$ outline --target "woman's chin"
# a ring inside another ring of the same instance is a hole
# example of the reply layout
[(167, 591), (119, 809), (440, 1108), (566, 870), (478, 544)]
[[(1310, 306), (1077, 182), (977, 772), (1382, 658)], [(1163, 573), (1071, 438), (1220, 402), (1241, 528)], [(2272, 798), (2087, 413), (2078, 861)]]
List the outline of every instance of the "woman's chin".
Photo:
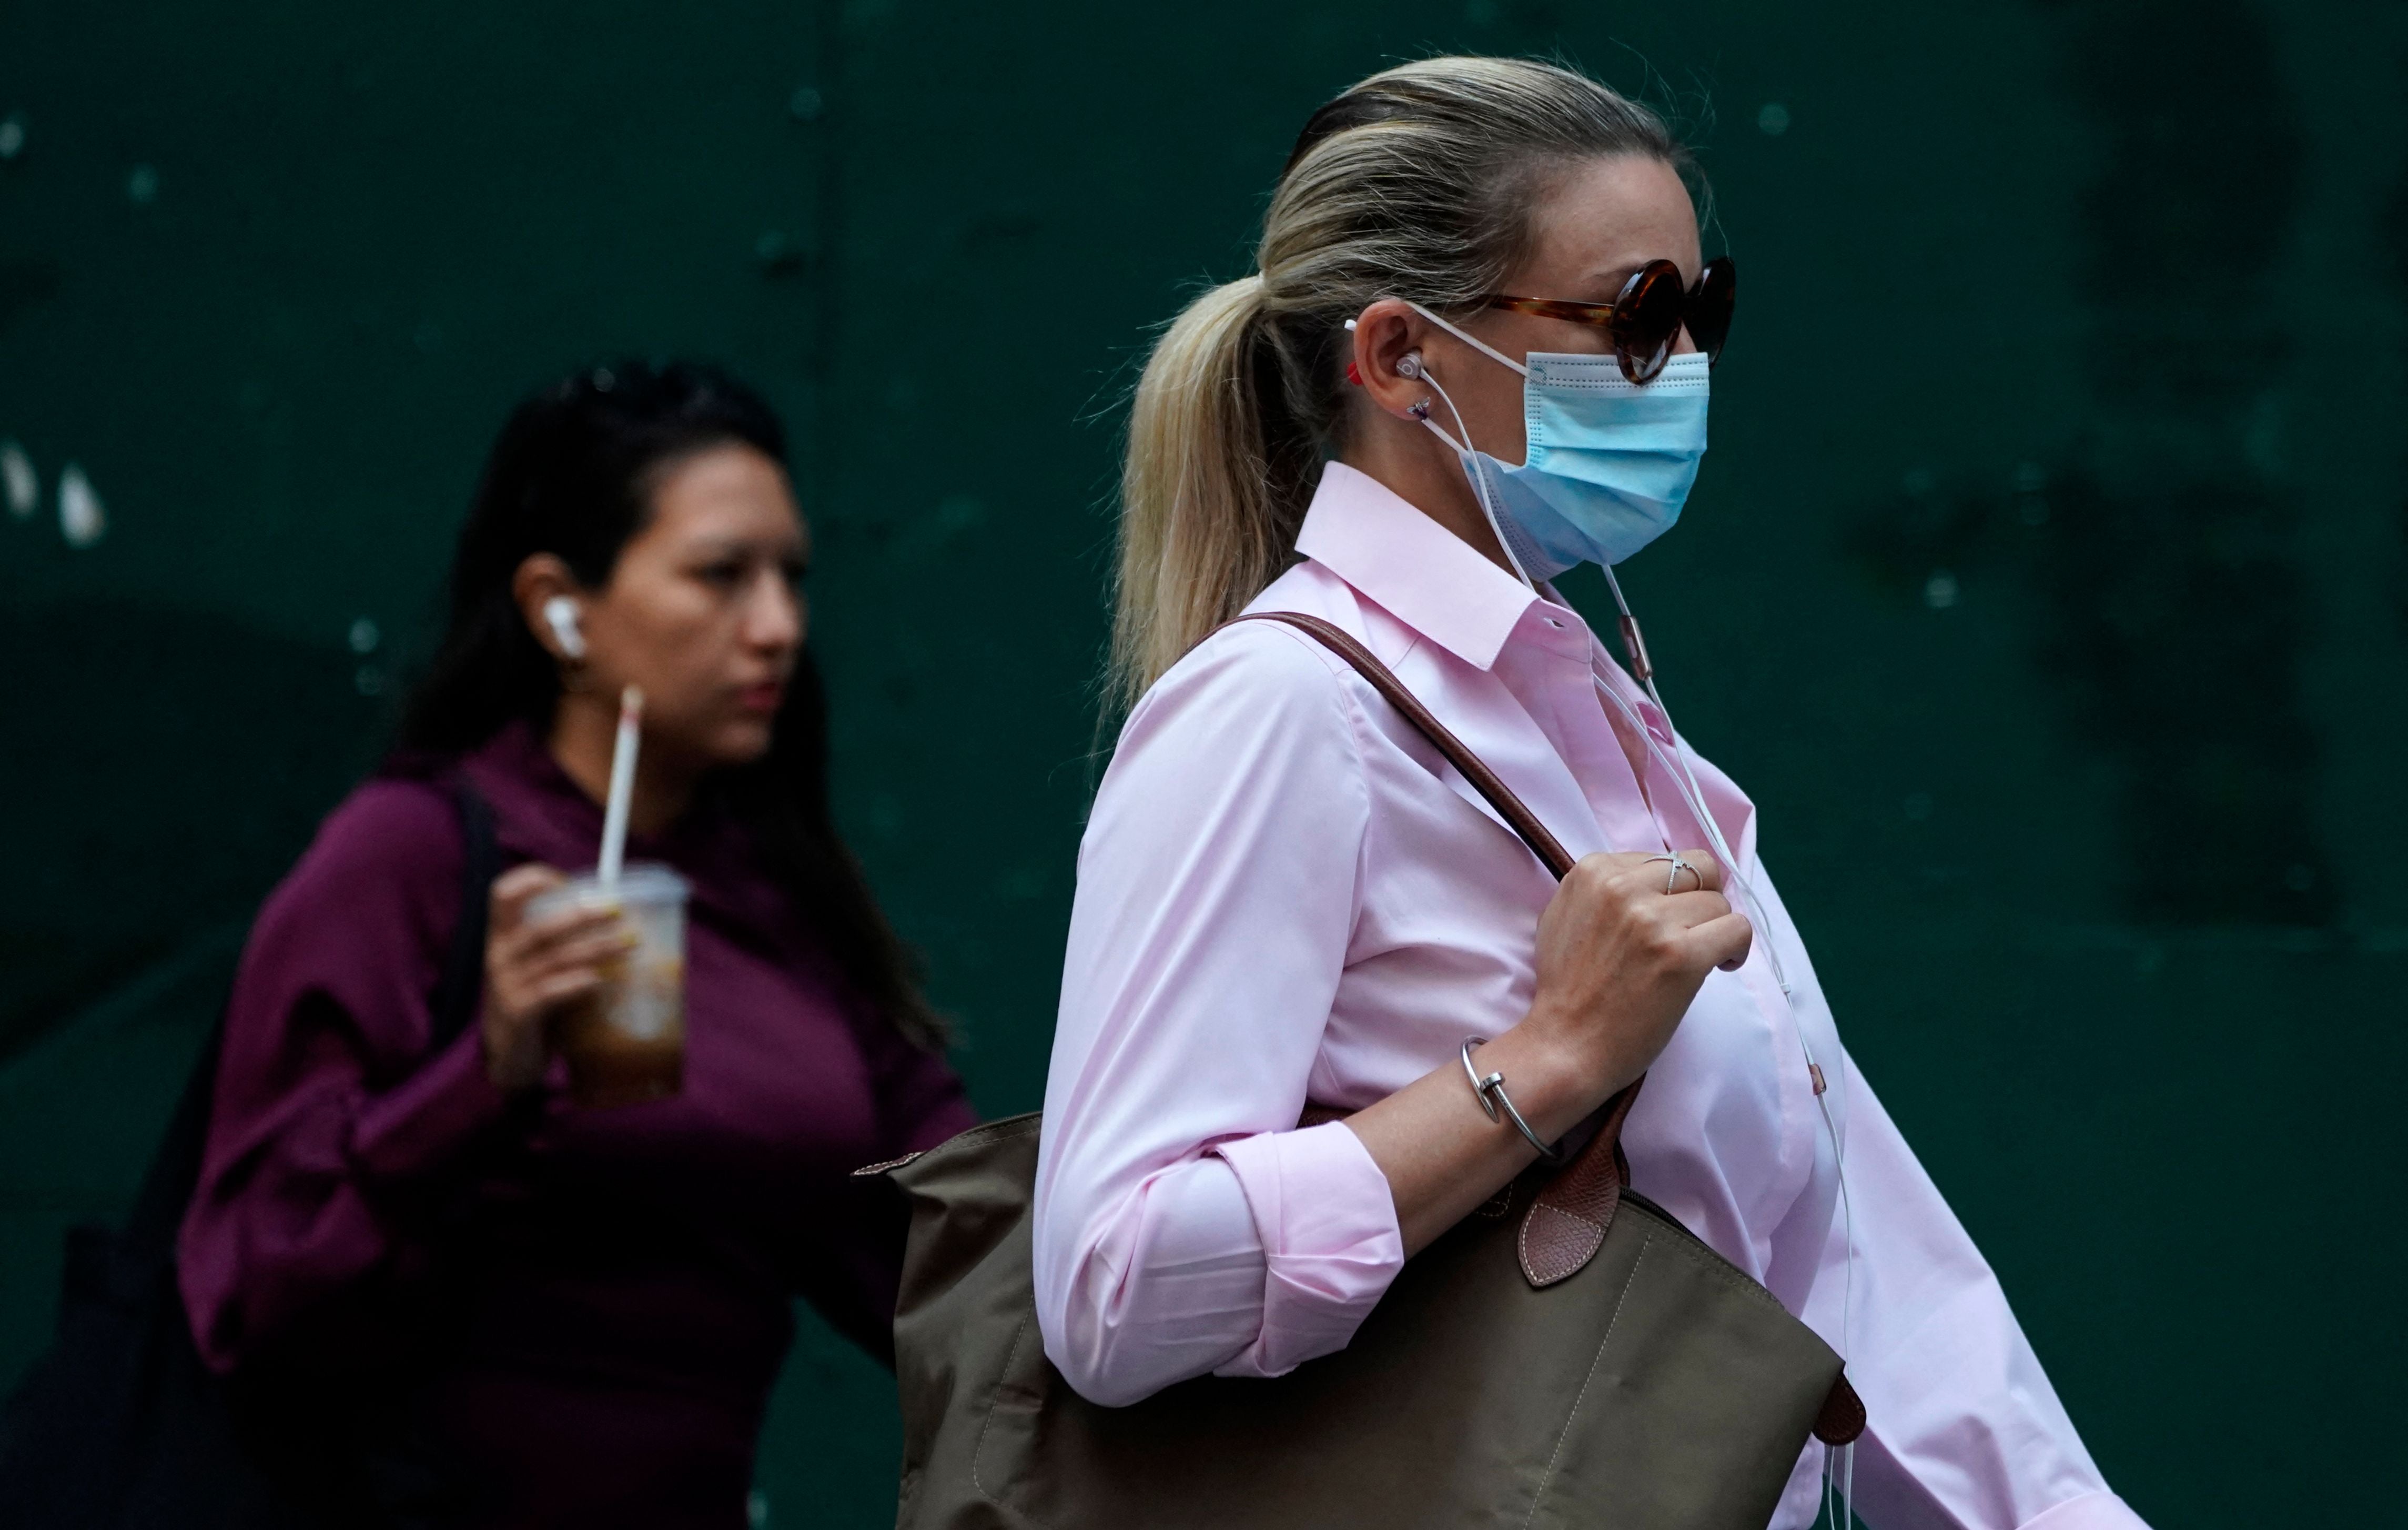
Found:
[(775, 721), (771, 716), (752, 717), (748, 716), (729, 721), (717, 730), (711, 742), (710, 755), (716, 763), (725, 766), (740, 766), (753, 763), (767, 755), (770, 747)]

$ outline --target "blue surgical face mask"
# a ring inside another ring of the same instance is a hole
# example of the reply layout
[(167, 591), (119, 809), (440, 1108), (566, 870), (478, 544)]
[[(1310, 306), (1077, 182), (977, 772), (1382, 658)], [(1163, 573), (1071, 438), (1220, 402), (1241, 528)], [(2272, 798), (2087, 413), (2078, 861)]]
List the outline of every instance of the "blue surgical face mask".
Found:
[[(1501, 541), (1529, 581), (1547, 580), (1584, 560), (1611, 567), (1632, 556), (1675, 524), (1706, 447), (1710, 363), (1701, 352), (1672, 356), (1651, 382), (1637, 386), (1624, 378), (1613, 354), (1531, 353), (1526, 364), (1512, 359), (1415, 304), (1417, 312), (1524, 378), (1526, 454), (1523, 465), (1509, 465), (1473, 448), (1458, 412), (1455, 419), (1461, 440), (1424, 418), (1456, 452)], [(1416, 362), (1416, 376), (1431, 383), (1454, 412), (1443, 388)]]

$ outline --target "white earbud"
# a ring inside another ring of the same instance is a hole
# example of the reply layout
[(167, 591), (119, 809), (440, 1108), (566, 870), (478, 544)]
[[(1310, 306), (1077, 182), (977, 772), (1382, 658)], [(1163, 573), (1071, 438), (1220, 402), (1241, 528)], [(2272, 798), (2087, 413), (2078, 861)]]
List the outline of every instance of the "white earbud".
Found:
[(1410, 379), (1421, 379), (1424, 374), (1424, 364), (1419, 351), (1409, 351), (1397, 361), (1395, 368), (1398, 375)]
[(543, 618), (555, 639), (563, 654), (572, 661), (585, 657), (586, 646), (579, 622), (579, 609), (576, 601), (567, 596), (554, 596), (546, 600), (541, 609)]

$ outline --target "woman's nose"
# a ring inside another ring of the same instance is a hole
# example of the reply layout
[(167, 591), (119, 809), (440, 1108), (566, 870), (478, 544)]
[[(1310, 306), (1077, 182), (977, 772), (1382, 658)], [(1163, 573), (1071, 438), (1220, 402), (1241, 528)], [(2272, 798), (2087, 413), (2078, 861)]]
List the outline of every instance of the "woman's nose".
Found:
[(783, 578), (766, 578), (745, 608), (743, 637), (749, 645), (772, 651), (793, 648), (800, 643), (805, 625), (805, 615), (800, 596)]

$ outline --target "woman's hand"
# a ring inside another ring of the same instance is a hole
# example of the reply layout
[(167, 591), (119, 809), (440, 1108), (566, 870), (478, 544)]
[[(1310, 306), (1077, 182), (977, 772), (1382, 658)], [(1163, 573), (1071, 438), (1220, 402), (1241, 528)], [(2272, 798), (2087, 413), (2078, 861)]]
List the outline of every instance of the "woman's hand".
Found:
[[(1676, 869), (1666, 857), (1627, 853), (1588, 855), (1565, 878), (1540, 921), (1533, 1003), (1523, 1022), (1472, 1052), (1477, 1072), (1500, 1072), (1515, 1105), (1543, 1140), (1555, 1140), (1644, 1072), (1663, 1050), (1713, 967), (1735, 968), (1746, 958), (1754, 931), (1722, 896), (1723, 870), (1705, 851), (1686, 851)], [(1457, 1061), (1453, 1060), (1346, 1120), (1389, 1181), (1407, 1253), (1426, 1246), (1532, 1162), (1536, 1154), (1512, 1125), (1487, 1119)]]
[(1567, 1064), (1600, 1101), (1641, 1075), (1665, 1047), (1712, 968), (1734, 969), (1746, 960), (1753, 929), (1723, 896), (1724, 869), (1704, 850), (1687, 850), (1675, 860), (1633, 853), (1594, 854), (1580, 859), (1561, 884), (1539, 923), (1534, 999), (1523, 1029), (1561, 1052)]
[(529, 921), (525, 910), (532, 900), (566, 880), (561, 871), (535, 862), (507, 872), (493, 884), (480, 1038), (488, 1075), (498, 1089), (518, 1091), (539, 1081), (549, 1055), (548, 1020), (563, 1006), (595, 990), (603, 983), (603, 966), (631, 950), (636, 938), (614, 908), (560, 910), (541, 921)]

